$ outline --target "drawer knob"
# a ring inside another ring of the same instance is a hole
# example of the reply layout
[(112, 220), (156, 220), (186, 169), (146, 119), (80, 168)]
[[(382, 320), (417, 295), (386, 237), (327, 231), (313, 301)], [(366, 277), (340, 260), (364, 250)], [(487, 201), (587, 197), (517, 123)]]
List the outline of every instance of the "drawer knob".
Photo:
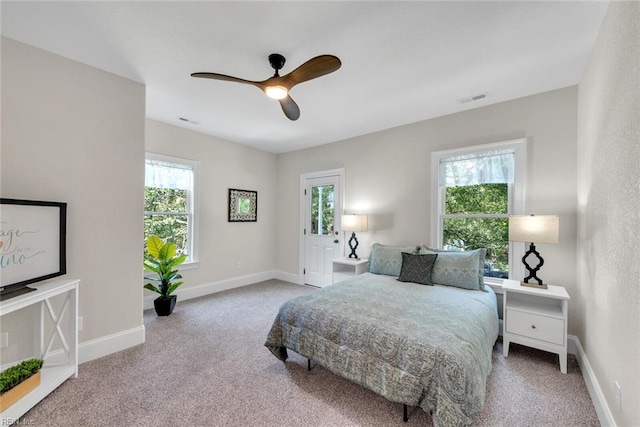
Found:
[(531, 326), (532, 329), (536, 329), (536, 326), (534, 325)]

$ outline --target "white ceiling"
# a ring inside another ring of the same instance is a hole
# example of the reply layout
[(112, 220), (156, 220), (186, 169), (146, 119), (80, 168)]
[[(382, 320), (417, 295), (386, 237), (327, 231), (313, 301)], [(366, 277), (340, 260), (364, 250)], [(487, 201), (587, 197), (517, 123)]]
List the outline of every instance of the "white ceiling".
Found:
[[(280, 153), (325, 143), (576, 84), (580, 79), (608, 5), (607, 1), (552, 2), (471, 1), (419, 2), (390, 1), (272, 2), (197, 2), (175, 1), (151, 2), (1, 2), (2, 35), (18, 40), (145, 84), (147, 89), (147, 117), (274, 153)], [(334, 54), (343, 61), (341, 70), (292, 88), (291, 95), (301, 108), (301, 118), (295, 122), (287, 119), (278, 105), (253, 86), (189, 77), (192, 72), (208, 71), (261, 81), (274, 74), (266, 57), (275, 52), (283, 54), (288, 60), (280, 74), (288, 73), (308, 59), (321, 54)], [(487, 92), (485, 100), (460, 105), (458, 99)], [(177, 117), (187, 118), (200, 124), (181, 123)]]

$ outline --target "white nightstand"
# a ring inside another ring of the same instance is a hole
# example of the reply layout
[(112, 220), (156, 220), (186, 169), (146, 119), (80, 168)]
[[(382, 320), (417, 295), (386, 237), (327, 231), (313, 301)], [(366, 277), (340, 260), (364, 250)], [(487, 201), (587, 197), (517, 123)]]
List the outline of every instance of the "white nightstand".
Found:
[(333, 282), (334, 284), (354, 277), (367, 271), (368, 259), (360, 259), (356, 260), (347, 258), (333, 259)]
[(503, 318), (504, 322), (503, 343), (503, 355), (508, 357), (509, 345), (512, 342), (558, 354), (560, 363), (560, 370), (564, 375), (567, 371), (567, 340), (568, 302), (570, 297), (564, 287), (549, 285), (547, 290), (521, 286), (519, 281), (511, 280), (505, 280), (503, 284)]

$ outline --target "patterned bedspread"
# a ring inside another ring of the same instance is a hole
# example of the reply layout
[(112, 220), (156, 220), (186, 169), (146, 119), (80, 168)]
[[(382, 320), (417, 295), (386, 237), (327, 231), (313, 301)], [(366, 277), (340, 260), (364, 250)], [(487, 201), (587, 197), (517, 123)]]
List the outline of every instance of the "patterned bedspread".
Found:
[(498, 319), (496, 297), (490, 287), (486, 292), (465, 290), (446, 286), (429, 286), (397, 281), (395, 277), (366, 273), (353, 279), (290, 300), (282, 305), (265, 342), (265, 346), (279, 359), (286, 360), (288, 349), (313, 360), (335, 373), (370, 389), (391, 401), (419, 407), (432, 415), (436, 426), (462, 426), (471, 424), (471, 416), (484, 405), (486, 390), (486, 381), (491, 369), (492, 349), (498, 335)]

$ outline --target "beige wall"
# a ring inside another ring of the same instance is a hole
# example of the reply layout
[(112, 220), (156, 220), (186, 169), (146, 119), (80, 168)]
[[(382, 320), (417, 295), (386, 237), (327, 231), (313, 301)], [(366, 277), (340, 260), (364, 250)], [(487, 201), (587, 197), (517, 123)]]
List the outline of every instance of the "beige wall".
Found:
[[(577, 294), (581, 311), (579, 337), (617, 425), (630, 427), (640, 425), (640, 269), (638, 261), (638, 241), (640, 218), (640, 109), (640, 2), (612, 2), (602, 26), (579, 89), (578, 152), (578, 243), (579, 257)], [(622, 388), (621, 410), (616, 407), (614, 386), (616, 380)]]
[[(194, 269), (181, 271), (185, 283), (179, 290), (178, 294), (193, 286), (201, 285), (241, 276), (273, 271), (275, 263), (274, 243), (275, 239), (275, 209), (277, 202), (276, 183), (276, 155), (148, 119), (146, 129), (146, 151), (199, 161), (198, 201), (198, 220), (199, 266)], [(227, 204), (229, 188), (235, 188), (258, 191), (258, 222), (229, 223)], [(242, 268), (236, 268), (239, 261)]]
[[(577, 87), (567, 88), (400, 127), (336, 143), (278, 155), (278, 224), (277, 269), (298, 275), (299, 177), (301, 173), (337, 168), (346, 168), (346, 213), (365, 213), (370, 215), (369, 232), (358, 234), (360, 243), (359, 254), (367, 257), (372, 243), (402, 244), (427, 243), (430, 239), (430, 164), (432, 151), (527, 137), (528, 144), (526, 196), (526, 213), (559, 214), (561, 223), (560, 245), (536, 245), (546, 261), (540, 276), (550, 283), (566, 286), (570, 295), (576, 294), (576, 167)], [(570, 332), (575, 331), (579, 309), (572, 300), (570, 307)]]
[[(145, 89), (142, 85), (3, 37), (2, 42), (2, 124), (1, 167), (2, 197), (25, 199), (64, 201), (68, 203), (67, 233), (67, 277), (81, 279), (79, 313), (84, 319), (84, 329), (80, 334), (80, 343), (135, 328), (142, 328), (141, 251), (144, 164), (144, 135)], [(3, 357), (21, 353), (16, 347), (24, 333), (10, 333), (10, 349), (3, 349)], [(2, 326), (11, 329), (11, 321), (7, 320)]]

